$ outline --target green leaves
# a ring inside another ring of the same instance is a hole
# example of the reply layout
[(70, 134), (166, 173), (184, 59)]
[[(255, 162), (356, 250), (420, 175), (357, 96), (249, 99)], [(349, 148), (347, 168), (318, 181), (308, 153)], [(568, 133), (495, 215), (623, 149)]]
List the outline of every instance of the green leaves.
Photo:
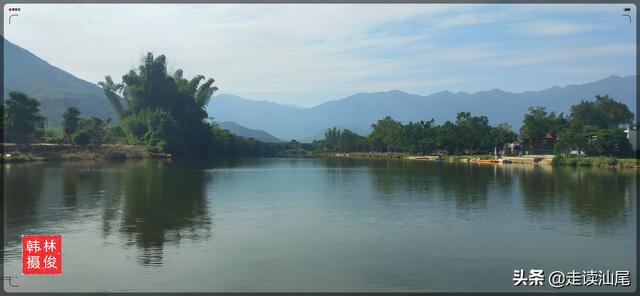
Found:
[(571, 112), (570, 119), (572, 126), (576, 127), (590, 125), (596, 126), (600, 128), (608, 128), (612, 125), (631, 123), (634, 119), (634, 115), (625, 104), (615, 101), (607, 95), (603, 96), (597, 95), (595, 101), (583, 101), (579, 104), (571, 107)]
[(167, 61), (164, 55), (155, 56), (151, 53), (147, 53), (142, 59), (137, 71), (132, 71), (122, 76), (122, 84), (115, 84), (109, 76), (105, 76), (105, 82), (98, 83), (103, 89), (115, 111), (121, 116), (121, 125), (130, 136), (137, 140), (164, 151), (181, 154), (207, 153), (213, 137), (208, 124), (203, 121), (207, 118), (206, 106), (214, 92), (218, 90), (214, 85), (215, 79), (207, 79), (202, 75), (197, 75), (189, 80), (183, 77), (183, 71), (179, 69), (169, 76), (166, 67)]
[(5, 108), (6, 114), (4, 118), (5, 136), (7, 140), (22, 143), (27, 141), (34, 136), (35, 131), (39, 121), (44, 119), (39, 112), (40, 103), (36, 99), (29, 97), (23, 93), (14, 91), (9, 94), (9, 99), (5, 100)]
[(411, 122), (404, 124), (387, 116), (373, 124), (371, 134), (367, 137), (360, 136), (346, 129), (341, 130), (336, 128), (329, 129), (325, 132), (324, 139), (313, 142), (316, 150), (342, 152), (371, 151), (384, 152), (398, 152), (428, 154), (442, 150), (452, 153), (473, 153), (477, 151), (491, 152), (496, 145), (500, 148), (507, 143), (515, 141), (517, 134), (511, 130), (508, 125), (502, 124), (497, 127), (491, 127), (486, 116), (473, 116), (468, 112), (460, 112), (455, 123), (448, 121), (439, 126), (434, 124), (434, 120), (427, 121)]
[(104, 91), (106, 96), (119, 118), (123, 118), (125, 115), (125, 106), (126, 100), (117, 94), (121, 94), (124, 87), (124, 84), (115, 84), (110, 76), (107, 75), (104, 82), (98, 82), (98, 84)]
[(529, 107), (529, 113), (524, 115), (523, 125), (520, 130), (521, 136), (527, 138), (544, 138), (549, 133), (553, 136), (557, 135), (561, 130), (565, 129), (568, 122), (562, 113), (558, 115), (554, 112), (548, 113), (545, 107)]
[(62, 125), (63, 131), (65, 136), (69, 136), (73, 134), (75, 132), (78, 127), (79, 119), (78, 115), (79, 117), (80, 112), (74, 107), (69, 107), (65, 113), (63, 115), (63, 120)]
[(626, 156), (631, 153), (630, 143), (625, 134), (617, 125), (631, 123), (634, 115), (625, 104), (615, 101), (607, 95), (603, 96), (597, 95), (594, 101), (583, 101), (579, 104), (572, 106), (570, 116), (565, 118), (561, 113), (558, 117), (554, 112), (547, 113), (544, 107), (529, 107), (529, 113), (525, 115), (520, 133), (523, 138), (543, 138), (550, 133), (557, 141), (554, 148), (557, 154), (565, 154), (573, 150), (583, 151), (590, 155)]
[(366, 138), (355, 133), (347, 129), (341, 130), (336, 128), (326, 129), (324, 140), (315, 141), (314, 144), (318, 150), (327, 151), (345, 151), (349, 152), (354, 151), (365, 151), (369, 150), (369, 144)]
[(399, 122), (394, 120), (389, 116), (388, 116), (371, 125), (373, 130), (369, 137), (372, 144), (378, 151), (389, 152), (393, 152), (400, 151), (402, 124)]

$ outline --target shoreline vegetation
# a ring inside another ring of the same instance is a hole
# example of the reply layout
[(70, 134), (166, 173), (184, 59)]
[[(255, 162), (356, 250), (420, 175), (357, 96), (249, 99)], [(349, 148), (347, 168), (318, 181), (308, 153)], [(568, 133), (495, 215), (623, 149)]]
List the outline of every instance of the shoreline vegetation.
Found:
[[(180, 158), (183, 156), (177, 156), (171, 153), (160, 152), (147, 145), (141, 144), (119, 144), (115, 143), (96, 145), (80, 145), (60, 143), (24, 143), (20, 144), (10, 143), (0, 143), (0, 149), (3, 151), (0, 154), (0, 163), (15, 163), (41, 161), (91, 161), (96, 160), (100, 161), (119, 160), (154, 159), (162, 159), (169, 160), (175, 158)], [(254, 157), (307, 158), (313, 156), (311, 151), (304, 149), (300, 143), (284, 143), (278, 144), (278, 148), (266, 155), (256, 155), (250, 154), (238, 156), (232, 155), (212, 156), (212, 155), (201, 158), (232, 157)]]
[[(458, 112), (454, 120), (436, 124), (435, 119), (404, 123), (387, 116), (372, 123), (370, 134), (362, 135), (350, 130), (333, 127), (326, 130), (322, 139), (317, 139), (310, 143), (302, 143), (294, 140), (282, 143), (269, 143), (236, 135), (217, 125), (209, 115), (206, 107), (212, 96), (218, 89), (214, 84), (215, 80), (199, 75), (190, 78), (185, 78), (181, 69), (168, 73), (166, 56), (147, 53), (141, 60), (140, 65), (122, 76), (122, 81), (118, 84), (109, 75), (99, 84), (118, 117), (116, 121), (94, 117), (82, 117), (79, 110), (71, 106), (64, 113), (61, 127), (47, 127), (47, 119), (40, 114), (40, 101), (17, 90), (11, 92), (2, 105), (2, 162), (14, 162), (60, 160), (102, 160), (186, 157), (209, 158), (240, 157), (342, 157), (448, 161), (490, 164), (495, 163), (508, 163), (637, 168), (637, 153), (630, 143), (635, 115), (626, 105), (606, 95), (571, 106), (569, 114), (549, 112), (543, 106), (531, 106), (524, 115), (521, 128), (516, 133), (508, 123), (491, 124), (487, 116)], [(515, 157), (506, 155), (527, 155)]]
[[(621, 158), (601, 156), (593, 156), (573, 157), (550, 155), (504, 156), (498, 159), (489, 154), (484, 155), (414, 155), (405, 153), (381, 152), (321, 152), (319, 153), (314, 153), (314, 157), (352, 158), (353, 159), (390, 159), (420, 161), (439, 161), (459, 163), (496, 164), (507, 164), (513, 163), (518, 164), (564, 166), (598, 167), (607, 168), (615, 168), (636, 169), (640, 168), (638, 159), (634, 158)], [(508, 162), (502, 163), (501, 160), (507, 160)]]
[[(640, 169), (638, 159), (632, 158), (621, 158), (601, 156), (587, 156), (577, 157), (550, 155), (505, 156), (498, 158), (490, 154), (474, 155), (417, 155), (408, 153), (392, 152), (312, 152), (307, 154), (280, 155), (279, 157), (308, 158), (306, 157), (323, 158), (379, 159), (388, 159), (418, 161), (440, 161), (457, 163), (502, 164), (502, 160), (507, 160), (507, 163), (535, 165), (567, 166), (613, 168)], [(159, 159), (172, 159), (172, 154), (154, 152), (144, 145), (106, 144), (98, 146), (84, 146), (65, 144), (13, 144), (9, 143), (2, 145), (4, 153), (0, 158), (1, 163), (14, 163), (40, 161), (74, 161), (97, 160), (105, 161), (114, 160)]]
[(169, 159), (173, 156), (168, 153), (162, 153), (154, 152), (143, 145), (105, 144), (98, 146), (87, 145), (87, 146), (64, 144), (49, 144), (45, 143), (35, 144), (16, 144), (6, 143), (2, 145), (3, 154), (0, 159), (2, 163), (13, 163), (37, 161), (64, 161), (87, 160), (115, 160), (138, 159)]

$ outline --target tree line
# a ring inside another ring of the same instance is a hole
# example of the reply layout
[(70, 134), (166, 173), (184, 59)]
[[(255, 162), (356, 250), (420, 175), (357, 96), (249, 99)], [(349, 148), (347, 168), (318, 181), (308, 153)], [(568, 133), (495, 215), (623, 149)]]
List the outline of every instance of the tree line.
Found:
[(209, 121), (206, 106), (217, 89), (214, 78), (207, 79), (201, 74), (187, 80), (180, 69), (169, 74), (165, 56), (148, 53), (142, 59), (139, 67), (124, 74), (120, 83), (116, 83), (109, 75), (99, 84), (119, 118), (117, 123), (95, 117), (83, 118), (77, 108), (71, 107), (63, 114), (62, 136), (57, 136), (51, 130), (35, 128), (44, 119), (39, 113), (40, 102), (20, 92), (11, 92), (2, 107), (2, 131), (4, 140), (18, 143), (40, 141), (81, 145), (98, 145), (110, 143), (147, 145), (152, 151), (195, 156), (272, 156), (297, 154), (307, 151), (368, 151), (422, 154), (438, 152), (453, 154), (468, 154), (489, 153), (515, 141), (527, 142), (531, 145), (552, 139), (554, 152), (560, 154), (578, 150), (593, 155), (631, 156), (631, 148), (624, 132), (614, 125), (621, 123), (632, 123), (634, 116), (627, 106), (607, 96), (596, 96), (595, 101), (584, 101), (571, 107), (569, 116), (546, 111), (545, 107), (531, 107), (524, 116), (522, 127), (517, 134), (507, 123), (490, 126), (488, 117), (473, 115), (469, 112), (459, 112), (454, 120), (437, 125), (434, 120), (402, 123), (388, 116), (372, 124), (372, 132), (366, 136), (359, 135), (347, 129), (327, 129), (324, 138), (307, 145), (294, 141), (286, 143), (268, 143), (237, 136)]
[(287, 143), (267, 143), (235, 135), (213, 123), (207, 121), (206, 105), (217, 88), (214, 84), (214, 79), (207, 79), (200, 74), (190, 79), (183, 77), (183, 71), (179, 69), (172, 73), (167, 72), (165, 55), (155, 57), (150, 52), (142, 58), (138, 68), (122, 75), (122, 83), (115, 83), (110, 76), (106, 76), (104, 81), (97, 83), (103, 90), (119, 118), (118, 123), (114, 125), (110, 119), (105, 120), (95, 117), (83, 118), (77, 108), (69, 107), (63, 115), (62, 128), (62, 135), (58, 136), (53, 130), (39, 128), (39, 124), (45, 119), (39, 112), (40, 102), (20, 92), (11, 92), (3, 107), (2, 131), (5, 141), (19, 143), (37, 142), (62, 143), (77, 145), (128, 144), (139, 144), (146, 145), (153, 151), (185, 156), (277, 156), (283, 153), (293, 153), (311, 147), (294, 141)]
[(325, 131), (324, 139), (313, 141), (314, 148), (321, 151), (344, 152), (398, 152), (416, 154), (441, 153), (454, 154), (489, 154), (503, 149), (506, 144), (519, 142), (523, 145), (522, 149), (532, 149), (541, 143), (551, 145), (553, 153), (566, 154), (576, 151), (590, 155), (625, 156), (633, 155), (627, 136), (619, 124), (632, 124), (634, 115), (625, 104), (616, 101), (608, 96), (596, 96), (595, 101), (584, 101), (571, 107), (568, 117), (561, 113), (549, 112), (543, 107), (530, 107), (523, 119), (523, 124), (518, 133), (514, 132), (507, 123), (490, 126), (487, 116), (475, 116), (468, 112), (458, 112), (455, 121), (447, 121), (440, 125), (435, 124), (434, 120), (402, 123), (388, 116), (371, 125), (372, 131), (368, 136), (359, 135), (347, 129), (332, 128)]
[[(83, 146), (99, 146), (103, 144), (139, 144), (148, 145), (151, 150), (157, 152), (171, 152), (161, 141), (172, 140), (161, 138), (164, 136), (154, 132), (155, 128), (162, 128), (151, 124), (154, 128), (151, 132), (147, 131), (138, 138), (125, 123), (115, 124), (109, 119), (104, 120), (97, 117), (84, 118), (76, 107), (69, 107), (64, 113), (60, 132), (50, 129), (40, 128), (38, 123), (46, 119), (39, 113), (40, 102), (36, 99), (19, 92), (11, 92), (4, 105), (0, 105), (3, 116), (1, 121), (0, 131), (4, 141), (22, 144), (27, 143), (36, 143), (69, 144)], [(293, 141), (285, 143), (270, 143), (262, 142), (252, 138), (245, 138), (234, 134), (214, 123), (208, 123), (211, 130), (210, 143), (212, 150), (206, 155), (211, 156), (293, 156), (311, 150), (311, 145)]]

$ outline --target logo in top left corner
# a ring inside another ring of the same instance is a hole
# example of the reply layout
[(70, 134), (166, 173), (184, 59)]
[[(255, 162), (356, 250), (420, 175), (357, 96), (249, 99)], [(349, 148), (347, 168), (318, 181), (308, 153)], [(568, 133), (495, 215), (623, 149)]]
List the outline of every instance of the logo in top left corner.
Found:
[(8, 7), (9, 16), (8, 20), (10, 25), (13, 22), (11, 21), (15, 22), (15, 18), (16, 18), (19, 16), (21, 9), (20, 7)]

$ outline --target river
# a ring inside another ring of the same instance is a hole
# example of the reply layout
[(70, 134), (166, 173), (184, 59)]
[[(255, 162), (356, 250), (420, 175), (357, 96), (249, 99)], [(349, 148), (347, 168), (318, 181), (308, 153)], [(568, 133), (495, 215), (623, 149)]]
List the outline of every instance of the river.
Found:
[[(420, 291), (465, 292), (584, 291), (632, 291), (636, 286), (636, 171), (508, 164), (486, 165), (420, 161), (329, 159), (256, 159), (90, 162), (4, 164), (4, 275), (13, 277), (3, 285), (9, 292), (69, 292), (130, 291), (145, 292), (349, 292)], [(631, 287), (549, 287), (514, 286), (514, 269), (544, 269), (543, 271), (630, 270)], [(21, 234), (62, 234), (62, 275), (21, 275)]]

